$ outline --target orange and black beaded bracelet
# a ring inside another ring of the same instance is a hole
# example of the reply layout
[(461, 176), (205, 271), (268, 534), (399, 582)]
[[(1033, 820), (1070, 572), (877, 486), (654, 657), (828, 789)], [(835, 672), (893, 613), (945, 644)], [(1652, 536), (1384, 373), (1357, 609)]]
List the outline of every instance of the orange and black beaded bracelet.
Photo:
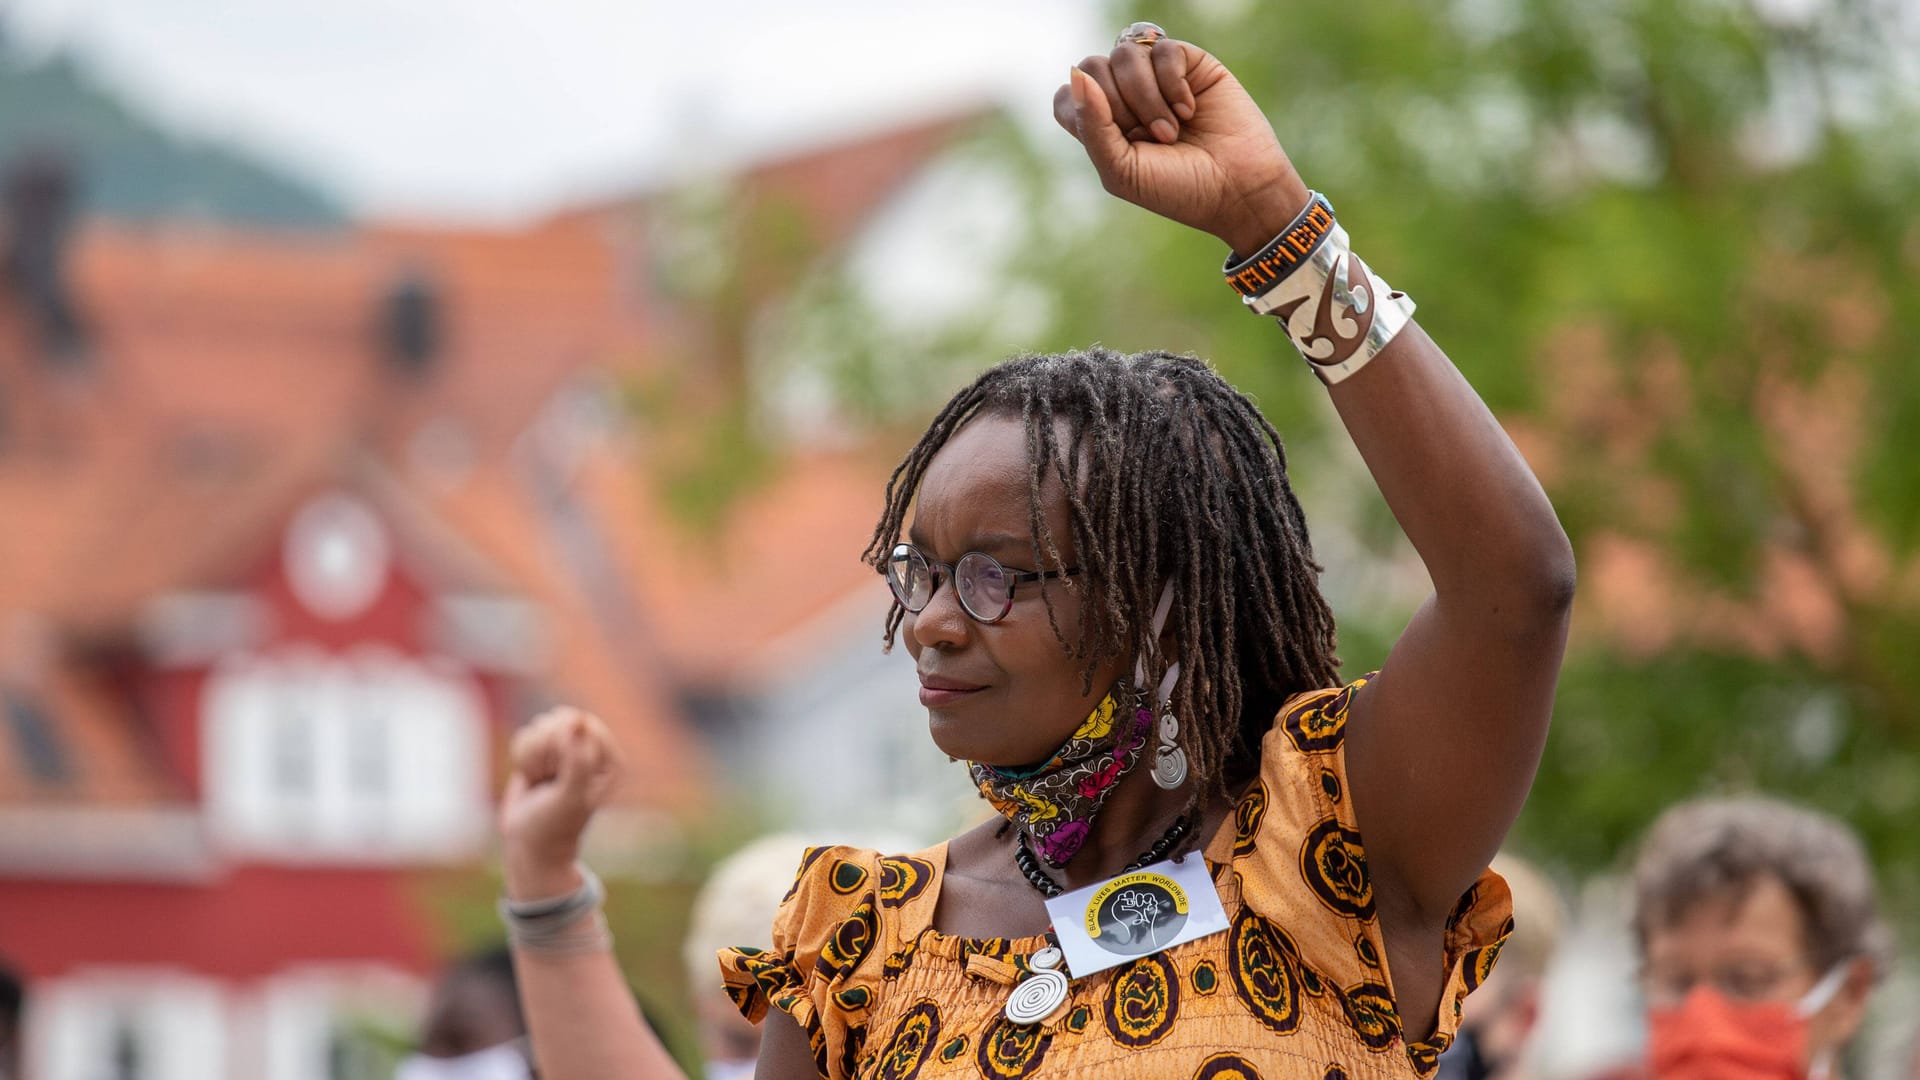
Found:
[(1334, 211), (1329, 201), (1317, 192), (1312, 192), (1310, 201), (1291, 224), (1254, 255), (1236, 263), (1230, 253), (1223, 271), (1227, 284), (1243, 297), (1252, 298), (1261, 295), (1299, 268), (1326, 239), (1335, 226)]

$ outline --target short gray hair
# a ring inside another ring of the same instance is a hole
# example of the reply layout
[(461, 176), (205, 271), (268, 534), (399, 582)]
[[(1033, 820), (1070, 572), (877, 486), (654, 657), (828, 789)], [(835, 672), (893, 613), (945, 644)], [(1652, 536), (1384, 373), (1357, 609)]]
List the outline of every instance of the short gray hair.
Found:
[(1741, 897), (1760, 880), (1771, 875), (1788, 888), (1802, 917), (1807, 958), (1819, 972), (1856, 957), (1871, 960), (1876, 975), (1884, 974), (1892, 963), (1893, 939), (1880, 914), (1871, 865), (1859, 839), (1843, 821), (1769, 796), (1727, 798), (1702, 798), (1675, 805), (1660, 815), (1643, 840), (1634, 869), (1634, 933), (1643, 950), (1650, 932), (1670, 926), (1701, 902), (1720, 897)]

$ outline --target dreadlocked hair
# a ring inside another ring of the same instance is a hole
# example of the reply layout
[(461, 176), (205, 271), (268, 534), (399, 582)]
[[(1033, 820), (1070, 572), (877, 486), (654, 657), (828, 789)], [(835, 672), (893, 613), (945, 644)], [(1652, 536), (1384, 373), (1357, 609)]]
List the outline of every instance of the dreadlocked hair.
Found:
[[(1064, 566), (1043, 505), (1042, 485), (1050, 469), (1066, 493), (1072, 537), (1089, 599), (1077, 642), (1061, 633), (1048, 580), (1040, 583), (1050, 624), (1068, 655), (1083, 662), (1087, 693), (1101, 664), (1116, 657), (1144, 657), (1148, 688), (1157, 687), (1173, 659), (1183, 664), (1172, 702), (1196, 784), (1194, 800), (1257, 773), (1260, 741), (1288, 695), (1337, 683), (1333, 616), (1321, 593), (1303, 512), (1287, 480), (1283, 441), (1250, 400), (1199, 358), (1154, 352), (1124, 355), (1097, 346), (1062, 354), (1017, 356), (992, 367), (950, 400), (889, 478), (886, 505), (863, 559), (882, 573), (931, 459), (964, 424), (982, 414), (1017, 418), (1024, 423), (1035, 568)], [(1150, 633), (1153, 612), (1168, 581), (1175, 599), (1162, 640)], [(896, 603), (885, 622), (885, 643), (890, 649), (906, 612)]]

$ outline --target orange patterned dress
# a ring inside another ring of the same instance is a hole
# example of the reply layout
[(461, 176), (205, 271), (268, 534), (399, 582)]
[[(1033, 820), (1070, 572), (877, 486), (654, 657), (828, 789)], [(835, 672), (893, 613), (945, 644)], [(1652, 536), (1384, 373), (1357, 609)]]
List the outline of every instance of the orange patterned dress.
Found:
[(773, 950), (727, 949), (719, 953), (728, 993), (749, 1019), (760, 1022), (769, 1006), (790, 1014), (809, 1035), (819, 1073), (833, 1080), (934, 1080), (947, 1077), (1164, 1077), (1199, 1080), (1353, 1080), (1431, 1076), (1456, 1027), (1464, 997), (1485, 978), (1512, 923), (1506, 883), (1489, 870), (1461, 899), (1445, 936), (1446, 983), (1435, 1033), (1419, 1043), (1404, 1041), (1347, 784), (1342, 739), (1349, 703), (1365, 680), (1294, 697), (1263, 741), (1261, 775), (1204, 851), (1231, 928), (1073, 981), (1067, 1005), (1039, 1024), (1015, 1025), (1001, 1015), (1010, 987), (1046, 938), (964, 940), (931, 927), (945, 865), (946, 844), (901, 857), (843, 847), (811, 848), (773, 926)]

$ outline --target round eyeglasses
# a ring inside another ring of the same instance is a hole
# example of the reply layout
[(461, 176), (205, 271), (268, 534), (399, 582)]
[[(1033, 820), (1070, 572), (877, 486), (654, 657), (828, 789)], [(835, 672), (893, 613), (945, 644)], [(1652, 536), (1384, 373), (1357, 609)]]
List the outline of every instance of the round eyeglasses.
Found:
[(1045, 571), (1015, 571), (1006, 567), (991, 556), (981, 552), (968, 552), (953, 564), (934, 562), (912, 544), (900, 543), (893, 548), (886, 566), (887, 581), (897, 601), (909, 613), (919, 613), (928, 605), (943, 579), (952, 578), (962, 608), (976, 621), (989, 624), (1002, 620), (1011, 610), (1017, 585), (1053, 578), (1068, 577), (1081, 573), (1079, 567)]

